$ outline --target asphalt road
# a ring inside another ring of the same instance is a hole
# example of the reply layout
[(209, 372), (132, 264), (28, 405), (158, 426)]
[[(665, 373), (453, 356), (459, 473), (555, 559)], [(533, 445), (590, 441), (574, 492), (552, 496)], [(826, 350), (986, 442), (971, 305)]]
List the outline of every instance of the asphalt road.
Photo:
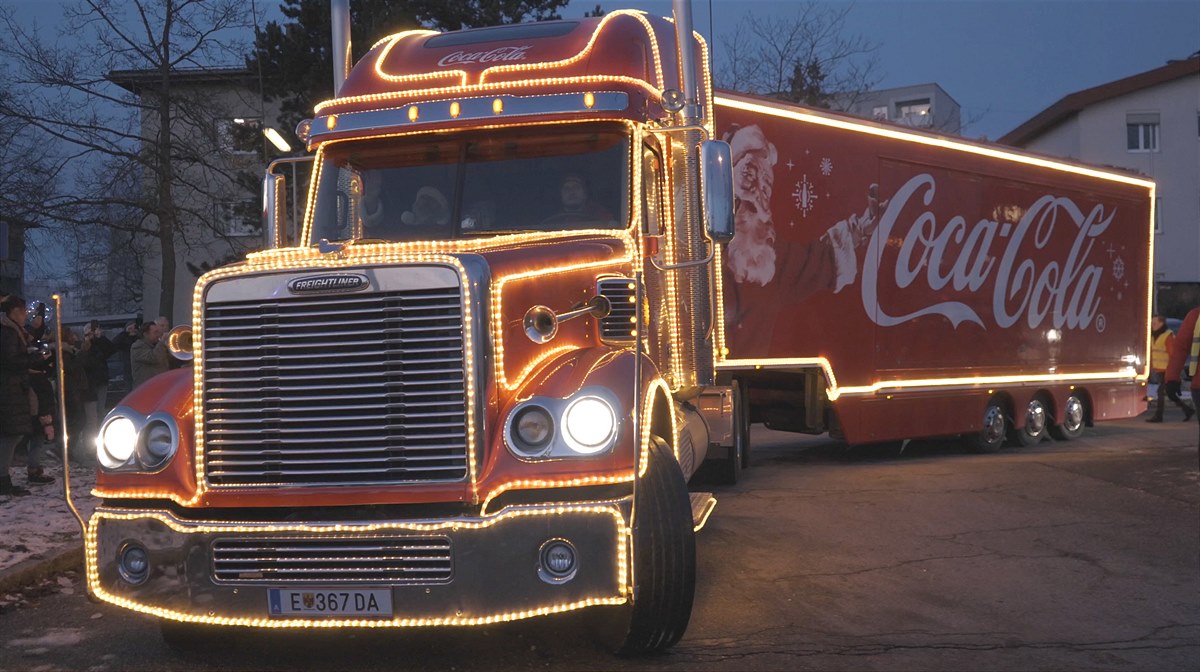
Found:
[(699, 584), (692, 624), (684, 640), (669, 655), (633, 660), (613, 658), (591, 641), (588, 617), (579, 614), (478, 629), (312, 633), (223, 632), (205, 653), (180, 658), (162, 644), (153, 620), (87, 601), (76, 578), (64, 577), (28, 595), (28, 604), (0, 614), (0, 669), (39, 670), (223, 670), (256, 669), (463, 670), (776, 670), (965, 670), (1194, 670), (1200, 657), (1200, 496), (1196, 423), (1148, 425), (1137, 419), (1090, 429), (1080, 440), (991, 455), (972, 455), (952, 445), (907, 446), (903, 455), (844, 454), (828, 443), (754, 428), (754, 466), (737, 486), (717, 490), (718, 508), (698, 540)]

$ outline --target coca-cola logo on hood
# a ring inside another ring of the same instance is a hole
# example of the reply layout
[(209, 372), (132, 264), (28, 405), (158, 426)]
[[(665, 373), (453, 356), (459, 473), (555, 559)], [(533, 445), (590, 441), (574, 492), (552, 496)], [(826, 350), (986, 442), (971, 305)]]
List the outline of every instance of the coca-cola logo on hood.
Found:
[(524, 45), (522, 46), (506, 46), (484, 51), (470, 51), (460, 50), (447, 55), (438, 60), (438, 65), (442, 67), (478, 63), (496, 63), (522, 61), (526, 59), (526, 53), (533, 45)]
[[(940, 223), (932, 209), (937, 184), (930, 174), (920, 174), (910, 179), (893, 195), (870, 239), (864, 259), (861, 287), (862, 305), (868, 316), (881, 326), (895, 326), (925, 315), (943, 315), (955, 326), (968, 321), (988, 329), (983, 316), (964, 301), (946, 300), (905, 312), (884, 304), (881, 296), (889, 294), (888, 282), (896, 289), (927, 287), (920, 295), (945, 297), (947, 292), (972, 295), (991, 285), (991, 324), (1005, 329), (1023, 321), (1030, 328), (1037, 328), (1048, 320), (1054, 329), (1068, 329), (1103, 328), (1099, 291), (1105, 268), (1089, 262), (1095, 239), (1108, 229), (1117, 211), (1098, 204), (1086, 213), (1071, 198), (1043, 195), (1031, 203), (1017, 222), (983, 218), (972, 226), (961, 214)], [(890, 274), (882, 263), (885, 249), (903, 211), (918, 208), (899, 245)], [(1057, 228), (1066, 226), (1072, 238), (1072, 244), (1054, 251), (1049, 244)]]

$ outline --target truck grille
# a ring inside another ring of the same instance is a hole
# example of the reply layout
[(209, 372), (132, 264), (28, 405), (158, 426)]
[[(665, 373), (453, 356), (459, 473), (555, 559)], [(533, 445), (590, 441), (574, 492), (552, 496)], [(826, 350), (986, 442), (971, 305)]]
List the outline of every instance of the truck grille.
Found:
[(264, 300), (225, 300), (205, 305), (203, 319), (203, 426), (206, 475), (212, 486), (377, 484), (458, 480), (467, 476), (467, 449), (462, 291), (458, 286), (318, 297), (271, 297)]
[(219, 539), (212, 543), (213, 576), (216, 581), (226, 583), (268, 582), (329, 584), (354, 582), (391, 583), (442, 583), (451, 580), (453, 571), (450, 539), (443, 537), (407, 537), (385, 538), (369, 536), (355, 537), (311, 538), (304, 537)]
[(636, 326), (633, 320), (638, 315), (635, 301), (636, 295), (634, 280), (627, 278), (605, 278), (598, 281), (598, 293), (610, 300), (611, 308), (609, 315), (599, 321), (601, 339), (610, 342), (628, 343), (634, 340), (633, 332)]

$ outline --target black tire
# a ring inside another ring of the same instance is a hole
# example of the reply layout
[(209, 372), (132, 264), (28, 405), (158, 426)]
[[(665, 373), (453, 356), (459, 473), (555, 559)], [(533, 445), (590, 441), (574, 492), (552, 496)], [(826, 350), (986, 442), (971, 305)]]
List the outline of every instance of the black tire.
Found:
[(633, 603), (623, 608), (617, 618), (617, 652), (621, 655), (639, 655), (664, 651), (679, 641), (688, 626), (693, 603), (695, 587), (695, 544), (689, 496), (683, 476), (665, 441), (656, 436), (651, 436), (646, 474), (637, 484), (634, 516), (633, 549), (634, 578), (636, 583)]
[(968, 436), (968, 445), (975, 453), (995, 453), (1002, 449), (1007, 438), (1009, 422), (1002, 404), (998, 399), (990, 399), (984, 410), (983, 417), (983, 425), (980, 430)]
[(1051, 436), (1057, 440), (1064, 441), (1076, 438), (1082, 435), (1086, 416), (1086, 406), (1082, 398), (1072, 394), (1064, 401), (1061, 421), (1057, 417), (1051, 424), (1049, 430)]
[(1047, 439), (1050, 427), (1052, 425), (1050, 413), (1042, 398), (1038, 397), (1031, 400), (1027, 406), (1023, 426), (1019, 429), (1014, 427), (1010, 429), (1010, 443), (1015, 446), (1024, 447), (1032, 447)]

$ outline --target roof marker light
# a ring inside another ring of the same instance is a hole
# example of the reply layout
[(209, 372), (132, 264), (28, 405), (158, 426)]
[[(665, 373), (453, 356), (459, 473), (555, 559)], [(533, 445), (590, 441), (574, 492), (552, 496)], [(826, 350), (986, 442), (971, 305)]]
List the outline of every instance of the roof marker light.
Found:
[(584, 104), (586, 108), (591, 109), (595, 106), (595, 97), (592, 92), (588, 92), (584, 94)]
[(452, 118), (456, 118), (460, 115), (461, 107), (459, 102), (455, 101), (450, 104), (450, 109), (449, 113)]
[(416, 122), (419, 117), (419, 111), (417, 105), (412, 105), (408, 108), (407, 115), (410, 122)]
[(493, 113), (498, 114), (503, 113), (503, 100), (499, 98), (495, 98), (492, 103), (492, 107)]

